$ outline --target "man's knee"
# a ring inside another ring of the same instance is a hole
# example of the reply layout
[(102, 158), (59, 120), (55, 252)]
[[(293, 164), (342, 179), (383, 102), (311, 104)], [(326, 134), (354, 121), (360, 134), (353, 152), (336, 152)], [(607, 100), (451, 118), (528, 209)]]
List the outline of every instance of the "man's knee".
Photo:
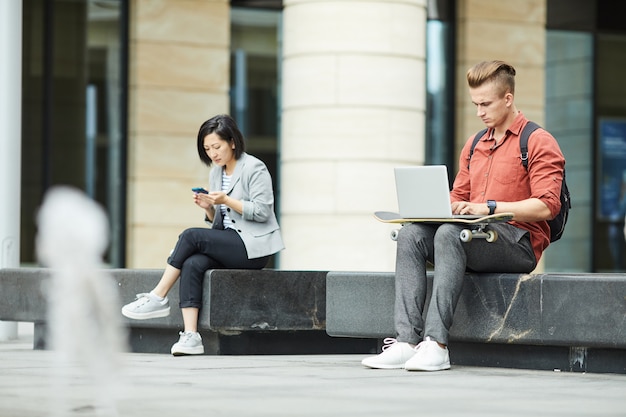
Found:
[(419, 241), (424, 238), (419, 226), (414, 223), (410, 223), (401, 227), (398, 232), (396, 241), (399, 249), (402, 248), (412, 247)]
[(447, 223), (443, 223), (437, 230), (435, 237), (435, 245), (442, 244), (446, 245), (453, 244), (460, 244), (460, 232), (462, 228), (455, 224)]
[(414, 256), (420, 253), (427, 258), (432, 250), (433, 238), (432, 231), (428, 225), (416, 223), (410, 223), (403, 226), (399, 231), (397, 239), (397, 256)]
[(427, 235), (425, 225), (418, 223), (408, 223), (399, 228), (398, 239), (402, 238), (406, 240), (417, 240), (422, 238)]

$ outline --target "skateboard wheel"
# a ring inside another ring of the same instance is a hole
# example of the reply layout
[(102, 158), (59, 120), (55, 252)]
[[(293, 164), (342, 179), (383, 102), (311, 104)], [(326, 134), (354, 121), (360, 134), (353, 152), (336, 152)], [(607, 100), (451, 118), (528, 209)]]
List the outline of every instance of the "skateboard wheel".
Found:
[(472, 239), (472, 233), (470, 230), (466, 229), (465, 229), (460, 232), (460, 240), (463, 242), (470, 242)]
[(496, 241), (498, 237), (497, 232), (493, 230), (488, 230), (487, 233), (486, 241), (490, 243)]
[(397, 229), (395, 229), (391, 231), (390, 236), (393, 241), (397, 241), (399, 230)]

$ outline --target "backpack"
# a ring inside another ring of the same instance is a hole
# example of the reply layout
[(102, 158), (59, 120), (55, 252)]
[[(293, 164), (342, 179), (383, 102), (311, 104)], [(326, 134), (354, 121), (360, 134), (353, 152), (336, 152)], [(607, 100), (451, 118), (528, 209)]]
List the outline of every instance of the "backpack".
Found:
[[(569, 211), (571, 206), (570, 194), (566, 182), (564, 170), (560, 195), (561, 207), (560, 211), (552, 220), (548, 220), (548, 224), (550, 228), (550, 242), (554, 242), (558, 240), (562, 237), (568, 218)], [(528, 171), (528, 140), (530, 135), (541, 126), (531, 121), (529, 121), (523, 129), (520, 136), (520, 147), (522, 164)], [(471, 146), (468, 161), (469, 168), (469, 160), (473, 156), (474, 149), (481, 137), (486, 133), (488, 129), (484, 129), (477, 133)]]

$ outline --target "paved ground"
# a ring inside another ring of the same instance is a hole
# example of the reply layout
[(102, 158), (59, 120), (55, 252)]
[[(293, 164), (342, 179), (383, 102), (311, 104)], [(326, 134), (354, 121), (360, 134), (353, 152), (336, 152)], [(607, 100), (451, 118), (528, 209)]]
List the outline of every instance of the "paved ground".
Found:
[[(452, 370), (435, 373), (412, 373), (401, 370), (369, 370), (360, 366), (361, 355), (172, 357), (168, 355), (124, 353), (124, 378), (116, 404), (120, 416), (273, 416), (426, 416), (626, 416), (626, 375), (570, 373), (453, 366)], [(113, 415), (95, 406), (90, 380), (76, 364), (62, 369), (68, 376), (69, 389), (59, 390), (58, 371), (54, 364), (54, 352), (32, 350), (31, 335), (26, 334), (16, 341), (0, 342), (0, 417), (79, 416)], [(63, 411), (57, 415), (51, 411), (60, 407)], [(58, 398), (66, 400), (65, 404), (54, 402)]]

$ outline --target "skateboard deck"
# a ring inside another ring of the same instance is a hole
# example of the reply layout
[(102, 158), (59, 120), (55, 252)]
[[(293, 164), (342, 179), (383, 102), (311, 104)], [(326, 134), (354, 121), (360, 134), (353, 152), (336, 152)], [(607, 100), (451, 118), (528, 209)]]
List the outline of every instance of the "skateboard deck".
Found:
[[(514, 217), (514, 213), (498, 213), (473, 219), (461, 218), (402, 218), (399, 213), (384, 211), (378, 211), (373, 214), (376, 219), (384, 223), (400, 224), (413, 223), (422, 223), (437, 224), (450, 223), (463, 224), (469, 227), (460, 231), (460, 237), (461, 241), (468, 242), (475, 238), (484, 238), (489, 242), (497, 241), (497, 233), (493, 230), (487, 230), (488, 225), (494, 223), (500, 223), (509, 221)], [(393, 230), (391, 236), (392, 239), (396, 241), (398, 230)]]

